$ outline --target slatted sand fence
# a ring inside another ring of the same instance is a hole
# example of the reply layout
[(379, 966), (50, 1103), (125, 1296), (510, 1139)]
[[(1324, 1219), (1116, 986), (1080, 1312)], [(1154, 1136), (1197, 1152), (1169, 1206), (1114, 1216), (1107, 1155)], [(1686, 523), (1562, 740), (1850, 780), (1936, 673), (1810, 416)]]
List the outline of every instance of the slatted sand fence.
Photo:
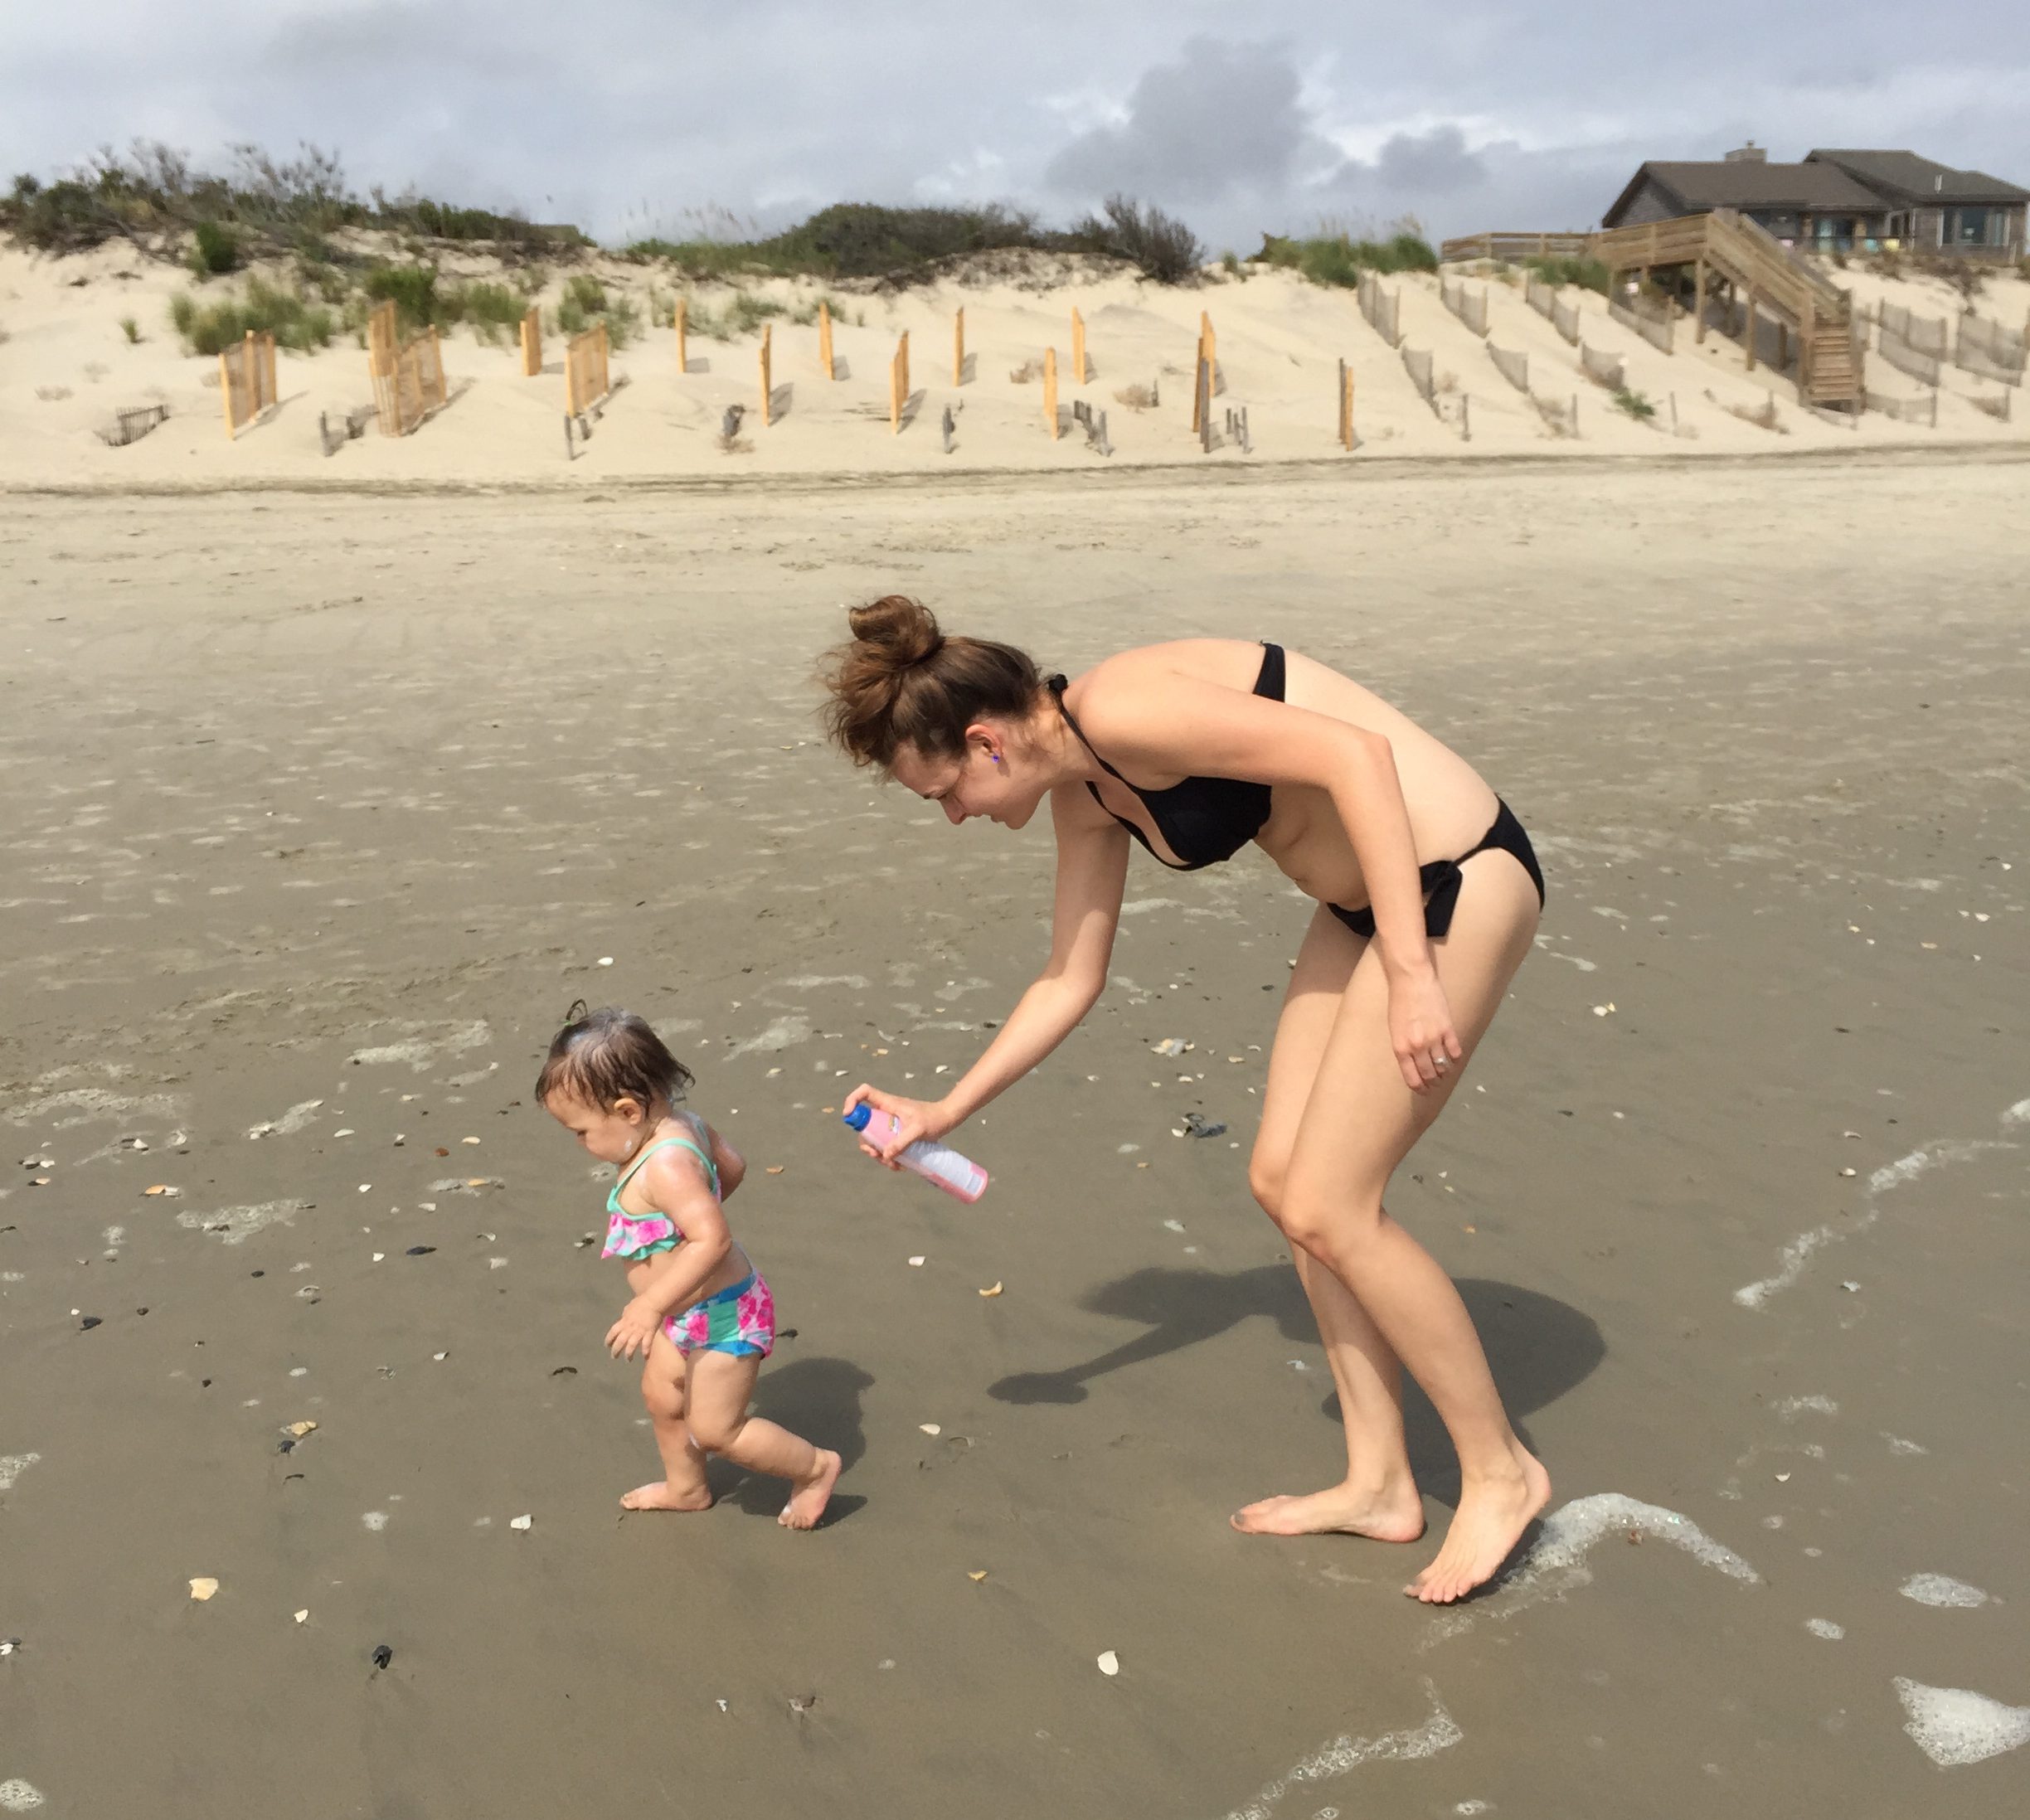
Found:
[(1433, 357), (1431, 353), (1405, 345), (1400, 351), (1401, 361), (1414, 387), (1435, 415), (1439, 410), (1435, 383)]
[(2030, 358), (2030, 329), (2013, 329), (1970, 313), (1959, 318), (1956, 339), (1959, 348), (1975, 351), (1994, 363), (2021, 375)]
[(581, 417), (610, 394), (609, 348), (606, 328), (603, 320), (568, 341), (566, 352), (566, 416)]
[(1919, 351), (1884, 326), (1878, 336), (1877, 353), (1889, 365), (1925, 384), (1935, 388), (1942, 382), (1943, 359)]
[(1527, 396), (1529, 392), (1527, 352), (1506, 350), (1489, 340), (1484, 345), (1493, 364), (1513, 386)]
[(378, 306), (370, 315), (368, 325), (369, 366), (379, 427), (384, 434), (400, 436), (410, 434), (449, 401), (437, 331), (435, 326), (398, 342), (394, 303), (391, 300)]
[(274, 337), (272, 332), (249, 330), (242, 341), (219, 354), (220, 386), (226, 432), (230, 439), (277, 403)]
[(890, 366), (890, 411), (891, 434), (901, 434), (905, 410), (910, 395), (909, 334), (906, 329), (901, 332)]
[(519, 326), (519, 355), (522, 376), (528, 377), (541, 376), (542, 364), (540, 309), (532, 305), (525, 313)]
[(1462, 279), (1445, 276), (1440, 279), (1440, 298), (1445, 308), (1459, 319), (1471, 332), (1484, 337), (1489, 333), (1489, 305), (1486, 289), (1484, 285), (1476, 292), (1470, 292)]
[(1625, 371), (1622, 357), (1581, 342), (1578, 345), (1582, 368), (1588, 376), (1608, 390), (1619, 391), (1625, 388)]
[(1390, 347), (1400, 349), (1403, 342), (1400, 322), (1400, 292), (1385, 289), (1372, 271), (1362, 267), (1357, 283), (1357, 298), (1362, 314)]
[(1881, 334), (1896, 337), (1913, 351), (1942, 362), (1948, 357), (1950, 342), (1949, 326), (1945, 318), (1919, 316), (1906, 307), (1884, 302), (1877, 305), (1877, 318)]
[(1668, 315), (1660, 318), (1649, 314), (1621, 299), (1610, 298), (1608, 308), (1610, 318), (1640, 336), (1668, 356), (1673, 352), (1674, 337), (1673, 323)]
[(1552, 318), (1557, 298), (1557, 289), (1534, 270), (1526, 275), (1524, 289), (1525, 299), (1528, 305), (1547, 318)]
[(1559, 298), (1553, 300), (1550, 318), (1553, 326), (1566, 342), (1575, 346), (1580, 345), (1581, 328), (1580, 308), (1576, 300), (1569, 301)]
[(1935, 388), (1928, 391), (1924, 396), (1917, 399), (1903, 399), (1884, 394), (1870, 387), (1866, 393), (1867, 409), (1901, 421), (1921, 424), (1936, 429), (1939, 392)]

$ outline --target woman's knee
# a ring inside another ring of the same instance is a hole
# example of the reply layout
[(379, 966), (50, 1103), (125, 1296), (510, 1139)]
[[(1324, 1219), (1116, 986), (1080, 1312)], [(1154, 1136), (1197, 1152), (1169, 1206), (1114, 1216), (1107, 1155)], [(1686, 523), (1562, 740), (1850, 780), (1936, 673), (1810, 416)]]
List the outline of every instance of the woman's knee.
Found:
[(1285, 1187), (1275, 1219), (1289, 1241), (1330, 1265), (1353, 1258), (1375, 1235), (1382, 1214), (1380, 1197), (1348, 1193), (1326, 1194)]
[(1251, 1158), (1248, 1174), (1250, 1191), (1260, 1209), (1274, 1221), (1280, 1225), (1288, 1163), (1287, 1156), (1265, 1156), (1258, 1149)]

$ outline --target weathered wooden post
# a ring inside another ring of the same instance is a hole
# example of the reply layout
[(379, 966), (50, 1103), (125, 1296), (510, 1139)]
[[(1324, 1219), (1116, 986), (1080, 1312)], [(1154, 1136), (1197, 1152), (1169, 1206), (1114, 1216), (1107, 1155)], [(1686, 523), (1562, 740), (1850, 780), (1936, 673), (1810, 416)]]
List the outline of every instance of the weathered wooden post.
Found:
[(953, 383), (954, 386), (963, 386), (964, 363), (964, 311), (963, 306), (955, 312), (954, 328)]
[(771, 371), (772, 324), (765, 326), (759, 352), (760, 395), (760, 414), (764, 428), (770, 427), (772, 421)]
[(900, 338), (896, 352), (891, 360), (890, 381), (891, 434), (900, 434), (904, 407), (908, 396), (908, 331), (903, 331)]
[(1047, 349), (1043, 379), (1043, 408), (1050, 435), (1053, 440), (1058, 439), (1060, 434), (1058, 415), (1058, 369), (1055, 347)]
[(222, 350), (219, 356), (220, 390), (221, 396), (224, 425), (230, 440), (234, 438), (236, 428), (233, 406), (230, 357)]
[(687, 298), (680, 297), (677, 301), (674, 316), (674, 331), (677, 355), (677, 369), (680, 375), (687, 372)]
[(1086, 357), (1085, 324), (1079, 311), (1075, 305), (1071, 311), (1073, 384), (1082, 386), (1086, 382)]
[(1753, 371), (1756, 366), (1756, 323), (1758, 291), (1752, 284), (1748, 290), (1746, 302), (1746, 320), (1745, 338), (1746, 351), (1746, 371)]
[(821, 300), (818, 313), (818, 344), (821, 370), (828, 381), (835, 380), (833, 330), (828, 301)]
[(1702, 256), (1695, 264), (1695, 281), (1693, 313), (1695, 320), (1695, 344), (1702, 345), (1706, 334), (1706, 309), (1707, 266)]
[[(520, 326), (520, 342), (522, 376), (537, 376), (541, 370), (540, 313), (536, 306), (531, 306), (525, 313)], [(680, 301), (678, 307), (680, 313), (682, 306)]]

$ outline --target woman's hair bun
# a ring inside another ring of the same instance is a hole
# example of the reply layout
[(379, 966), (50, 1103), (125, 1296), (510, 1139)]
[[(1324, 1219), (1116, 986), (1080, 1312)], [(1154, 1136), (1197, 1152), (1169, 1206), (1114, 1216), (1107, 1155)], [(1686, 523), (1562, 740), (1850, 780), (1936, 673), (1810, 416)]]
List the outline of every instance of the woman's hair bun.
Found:
[(849, 625), (856, 642), (874, 648), (897, 670), (921, 663), (935, 655), (944, 642), (934, 613), (920, 602), (901, 595), (890, 595), (850, 609)]

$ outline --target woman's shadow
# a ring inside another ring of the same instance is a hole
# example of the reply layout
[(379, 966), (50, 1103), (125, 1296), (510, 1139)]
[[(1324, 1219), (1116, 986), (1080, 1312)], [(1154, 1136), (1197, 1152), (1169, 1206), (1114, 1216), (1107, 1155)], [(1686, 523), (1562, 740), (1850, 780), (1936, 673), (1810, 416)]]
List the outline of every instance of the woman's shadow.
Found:
[[(1280, 1264), (1224, 1274), (1151, 1266), (1131, 1273), (1091, 1292), (1079, 1304), (1088, 1312), (1144, 1323), (1146, 1331), (1093, 1359), (1052, 1371), (1012, 1374), (988, 1387), (996, 1400), (1019, 1405), (1081, 1402), (1090, 1380), (1212, 1339), (1254, 1315), (1271, 1318), (1286, 1340), (1316, 1342), (1316, 1324), (1293, 1269)], [(1474, 1323), (1510, 1416), (1526, 1446), (1532, 1445), (1521, 1419), (1556, 1400), (1587, 1377), (1605, 1356), (1605, 1342), (1593, 1319), (1552, 1297), (1505, 1283), (1464, 1278), (1456, 1285)], [(1456, 1502), (1457, 1462), (1435, 1412), (1412, 1386), (1406, 1386), (1405, 1416), (1411, 1463), (1427, 1488), (1446, 1502)], [(1338, 1420), (1336, 1391), (1320, 1405), (1324, 1415)]]

